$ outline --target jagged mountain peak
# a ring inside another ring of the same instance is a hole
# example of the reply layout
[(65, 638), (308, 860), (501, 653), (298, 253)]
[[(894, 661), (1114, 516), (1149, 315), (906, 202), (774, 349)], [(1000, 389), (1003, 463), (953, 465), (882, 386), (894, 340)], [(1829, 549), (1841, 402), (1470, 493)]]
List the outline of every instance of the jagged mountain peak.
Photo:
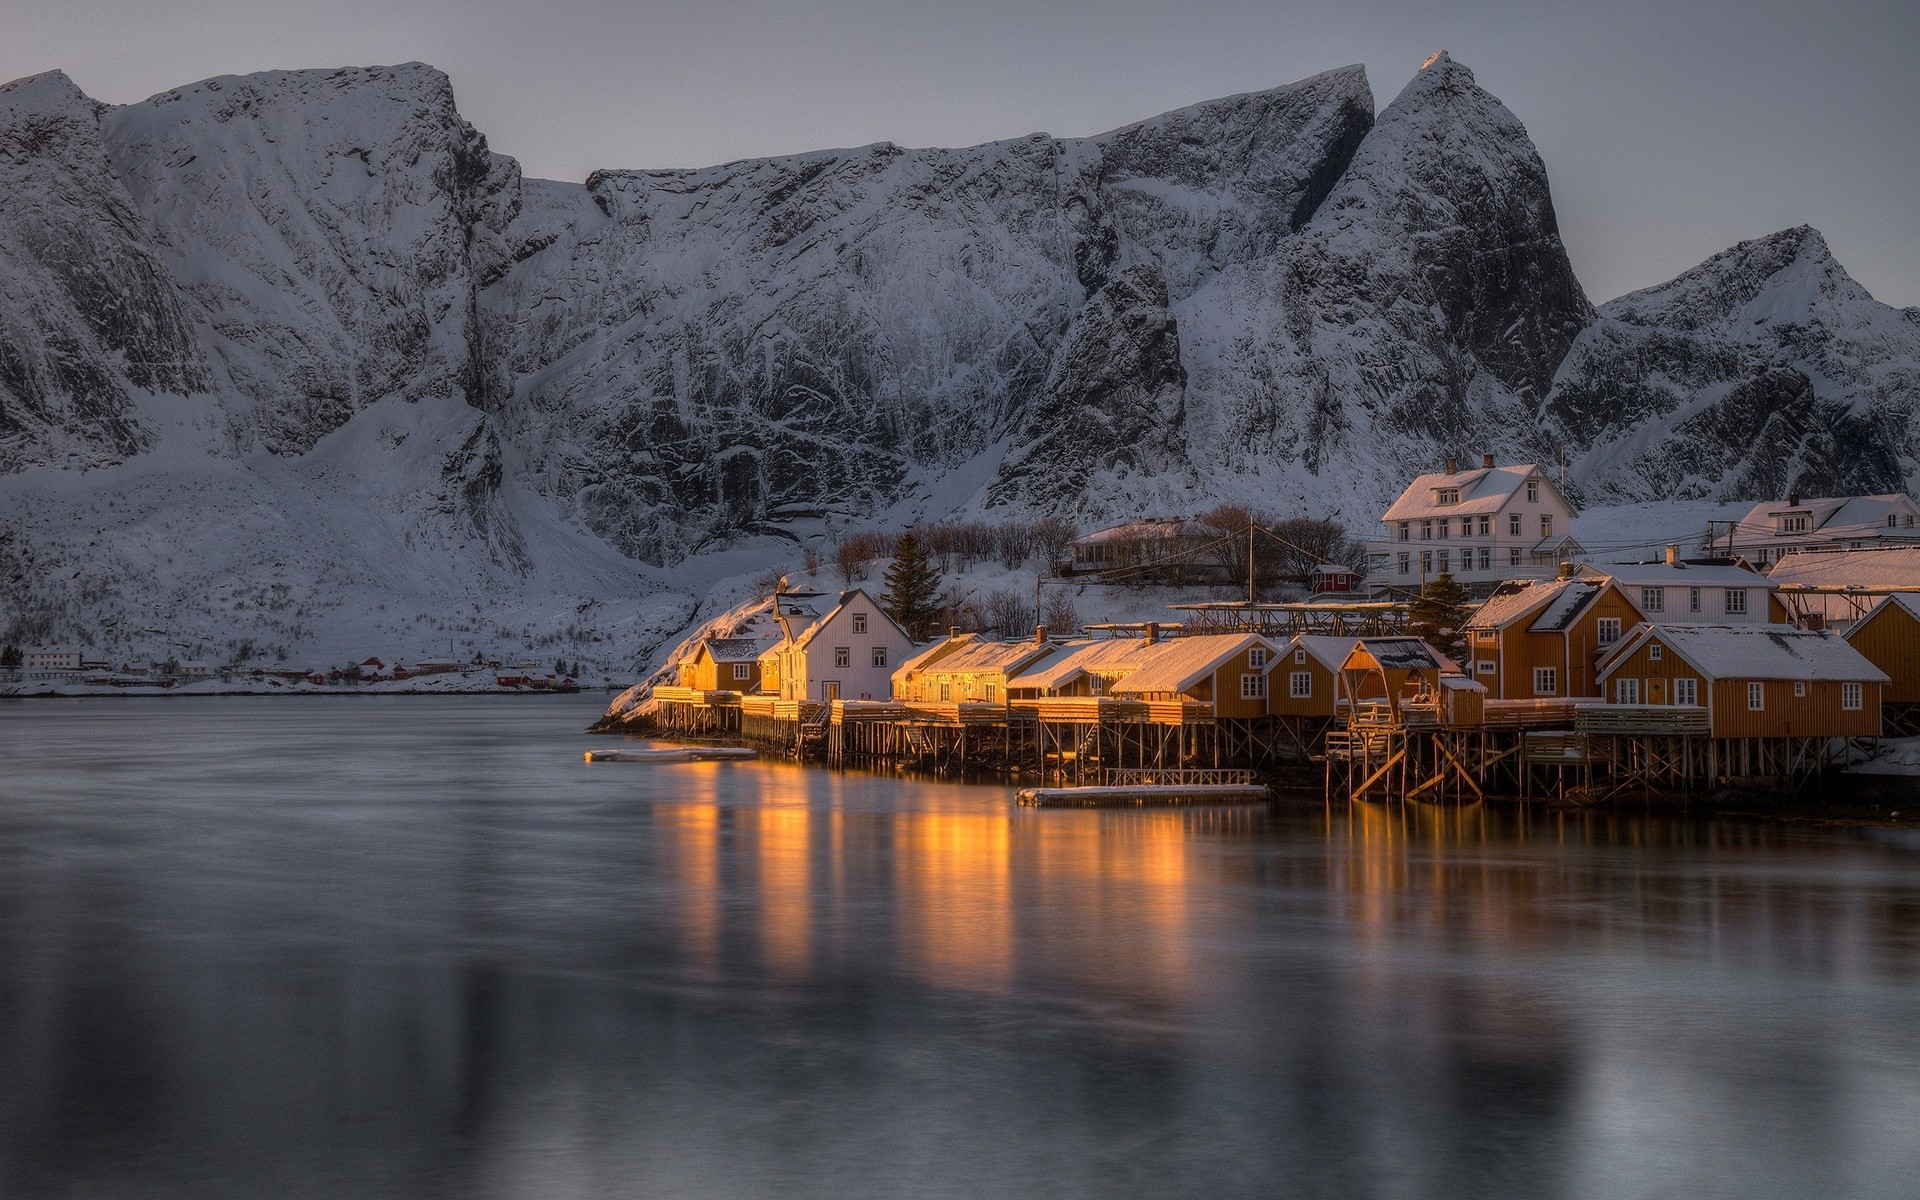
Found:
[(1805, 315), (1824, 302), (1875, 303), (1832, 254), (1823, 234), (1808, 224), (1737, 243), (1668, 281), (1621, 297), (1601, 307), (1604, 316), (1631, 323), (1657, 322), (1687, 329), (1738, 320), (1768, 320)]
[(12, 121), (21, 119), (31, 114), (53, 114), (81, 110), (97, 112), (100, 106), (85, 94), (64, 71), (56, 69), (0, 83), (0, 119)]

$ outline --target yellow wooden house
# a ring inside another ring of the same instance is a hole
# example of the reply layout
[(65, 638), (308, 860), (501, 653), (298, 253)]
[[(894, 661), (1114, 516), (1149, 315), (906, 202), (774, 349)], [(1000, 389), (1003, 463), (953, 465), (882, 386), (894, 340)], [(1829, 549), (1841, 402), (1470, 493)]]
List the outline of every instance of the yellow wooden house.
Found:
[(1878, 737), (1887, 674), (1836, 634), (1777, 625), (1641, 625), (1602, 659), (1598, 676), (1607, 700), (1613, 704), (1705, 708), (1710, 736), (1721, 738)]

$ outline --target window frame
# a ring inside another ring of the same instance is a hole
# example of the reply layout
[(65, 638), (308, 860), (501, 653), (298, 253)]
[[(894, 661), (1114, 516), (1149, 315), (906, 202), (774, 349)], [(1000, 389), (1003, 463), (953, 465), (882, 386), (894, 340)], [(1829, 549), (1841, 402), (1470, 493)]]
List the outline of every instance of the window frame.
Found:
[(850, 669), (851, 657), (851, 646), (835, 646), (833, 652), (833, 664), (835, 669)]
[(1616, 703), (1623, 704), (1639, 705), (1641, 701), (1641, 680), (1636, 677), (1617, 677), (1614, 681)]
[[(1748, 588), (1728, 588), (1724, 590), (1723, 603), (1723, 611), (1728, 615), (1749, 615), (1749, 603)], [(1736, 596), (1738, 600), (1736, 605)]]
[(736, 682), (743, 682), (750, 681), (752, 664), (741, 662), (732, 663), (732, 680)]
[(1310, 671), (1297, 671), (1289, 673), (1289, 699), (1308, 699), (1312, 697), (1312, 675)]
[(1697, 707), (1699, 704), (1698, 681), (1689, 675), (1673, 678), (1671, 686), (1674, 705), (1679, 706)]
[(1864, 683), (1857, 681), (1843, 681), (1841, 685), (1842, 709), (1849, 711), (1857, 711), (1864, 708)]
[(1248, 666), (1253, 669), (1261, 669), (1267, 667), (1267, 648), (1262, 646), (1249, 647), (1248, 654)]
[(852, 632), (856, 634), (863, 634), (867, 632), (867, 613), (851, 613)]
[(1764, 683), (1760, 681), (1750, 681), (1747, 686), (1747, 705), (1748, 711), (1765, 711), (1765, 698)]
[(1241, 674), (1240, 681), (1240, 699), (1245, 700), (1265, 699), (1266, 695), (1266, 675), (1262, 672), (1246, 672)]
[(1645, 614), (1664, 613), (1665, 588), (1661, 586), (1642, 586), (1640, 590), (1641, 594), (1640, 610)]
[(887, 669), (889, 665), (887, 646), (873, 646), (871, 650), (871, 666), (876, 669)]
[(1558, 668), (1551, 666), (1536, 666), (1533, 670), (1533, 694), (1537, 696), (1558, 696)]

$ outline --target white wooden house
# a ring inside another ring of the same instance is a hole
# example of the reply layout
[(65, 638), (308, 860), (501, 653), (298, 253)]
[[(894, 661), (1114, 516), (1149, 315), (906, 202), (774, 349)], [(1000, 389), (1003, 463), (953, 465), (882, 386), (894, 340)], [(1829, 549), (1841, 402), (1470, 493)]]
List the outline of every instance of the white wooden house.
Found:
[(1480, 595), (1506, 580), (1553, 577), (1561, 563), (1572, 560), (1583, 552), (1569, 531), (1577, 511), (1537, 464), (1496, 465), (1489, 454), (1478, 468), (1463, 470), (1450, 458), (1445, 471), (1416, 477), (1382, 516), (1386, 537), (1369, 545), (1371, 587), (1416, 590), (1444, 573)]
[(837, 699), (890, 699), (892, 674), (917, 648), (911, 637), (860, 588), (840, 593), (837, 602), (816, 618), (801, 612), (782, 612), (777, 617), (781, 637), (759, 657), (760, 684), (762, 692), (789, 700), (829, 701)]
[(1871, 546), (1920, 543), (1920, 505), (1904, 494), (1887, 494), (1859, 497), (1804, 498), (1795, 492), (1782, 501), (1756, 503), (1731, 531), (1731, 552), (1751, 559), (1764, 569), (1791, 551), (1860, 549)]

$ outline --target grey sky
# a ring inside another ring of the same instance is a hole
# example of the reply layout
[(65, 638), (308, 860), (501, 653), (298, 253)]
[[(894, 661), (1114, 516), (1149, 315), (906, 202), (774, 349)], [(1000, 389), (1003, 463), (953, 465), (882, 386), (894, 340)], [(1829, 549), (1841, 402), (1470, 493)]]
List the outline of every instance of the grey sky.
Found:
[(58, 0), (0, 0), (0, 80), (62, 67), (94, 98), (123, 103), (208, 76), (273, 68), (426, 61), (451, 74), (463, 114), (532, 175), (578, 180), (595, 167), (691, 166), (753, 156), (888, 140), (907, 145), (963, 145), (1036, 131), (1088, 134), (1206, 98), (1270, 86), (1348, 63), (1363, 62), (1384, 107), (1432, 50), (1447, 48), (1526, 123), (1546, 162), (1574, 265), (1596, 301), (1663, 280), (1738, 240), (1804, 222), (1820, 228), (1847, 269), (1889, 304), (1920, 303), (1920, 2), (1597, 0), (1582, 4), (1511, 0), (1357, 0), (1309, 5), (1248, 0), (832, 0), (828, 2), (617, 0)]

